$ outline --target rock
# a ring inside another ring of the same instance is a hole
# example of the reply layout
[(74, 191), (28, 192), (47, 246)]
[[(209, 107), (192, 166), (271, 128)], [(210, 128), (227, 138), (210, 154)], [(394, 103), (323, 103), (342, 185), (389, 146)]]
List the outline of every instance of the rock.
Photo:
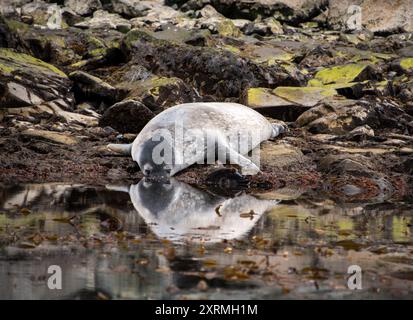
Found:
[(99, 123), (101, 127), (109, 126), (115, 129), (121, 133), (139, 133), (149, 120), (153, 118), (155, 114), (150, 110), (146, 106), (140, 102), (133, 100), (125, 100), (114, 105), (107, 109), (101, 118)]
[(28, 3), (32, 1), (33, 0), (1, 0), (0, 3), (0, 15), (2, 15), (7, 18), (12, 17), (19, 16), (21, 13), (21, 7)]
[(277, 96), (294, 103), (306, 107), (313, 107), (324, 99), (330, 97), (337, 95), (337, 91), (333, 89), (320, 87), (277, 87), (273, 92)]
[(157, 5), (150, 8), (143, 16), (134, 18), (130, 20), (134, 28), (146, 27), (150, 27), (154, 31), (158, 29), (163, 25), (168, 24), (172, 24), (178, 26), (176, 27), (185, 28), (188, 30), (193, 29), (195, 21), (188, 19), (183, 13), (173, 9), (173, 8), (166, 6)]
[(0, 47), (9, 48), (17, 48), (20, 44), (20, 39), (19, 39), (17, 34), (16, 34), (11, 30), (10, 29), (8, 25), (2, 16), (0, 14)]
[(51, 4), (41, 1), (34, 1), (36, 2), (31, 2), (25, 5), (21, 8), (21, 14), (25, 16), (30, 16), (34, 24), (47, 27), (49, 29), (60, 29), (65, 28), (68, 26), (63, 18), (63, 14), (64, 10), (60, 6), (56, 4)]
[(80, 125), (84, 127), (93, 127), (97, 125), (98, 121), (96, 117), (84, 115), (79, 113), (69, 112), (62, 109), (61, 106), (64, 105), (64, 101), (60, 100), (55, 100), (40, 105), (18, 108), (14, 108), (6, 109), (7, 114), (14, 115), (18, 115), (22, 117), (34, 117), (43, 115), (48, 114), (52, 117), (65, 120), (64, 121), (68, 124), (72, 126), (72, 129), (76, 125)]
[(367, 103), (362, 103), (350, 100), (329, 100), (305, 112), (297, 119), (296, 123), (301, 127), (305, 126), (311, 133), (345, 134), (359, 126), (367, 124), (371, 126), (377, 126), (379, 123), (374, 107)]
[(306, 162), (306, 158), (301, 151), (301, 150), (289, 144), (280, 142), (278, 143), (267, 141), (261, 144), (260, 157), (260, 165), (263, 170), (273, 172), (283, 169), (287, 169), (292, 166)]
[(397, 32), (402, 29), (405, 32), (413, 32), (413, 8), (410, 0), (400, 0), (396, 2), (392, 1), (374, 0), (329, 0), (328, 23), (337, 29), (348, 29), (347, 23), (352, 16), (354, 16), (354, 9), (353, 11), (349, 9), (352, 5), (358, 5), (361, 9), (361, 22), (363, 27), (373, 32)]
[(141, 17), (146, 15), (155, 8), (159, 8), (163, 7), (162, 1), (156, 1), (128, 0), (111, 0), (111, 3), (113, 12), (117, 13), (125, 17), (132, 18), (137, 17)]
[(400, 73), (409, 74), (413, 74), (413, 57), (408, 57), (406, 58), (402, 58), (398, 59), (392, 63), (392, 69)]
[(294, 103), (281, 98), (274, 94), (272, 89), (264, 88), (249, 88), (244, 95), (242, 103), (248, 106), (265, 115), (278, 119), (285, 121), (295, 121), (299, 115), (303, 113), (308, 108), (304, 108)]
[(207, 30), (188, 30), (171, 25), (168, 24), (163, 26), (161, 31), (150, 33), (153, 37), (160, 40), (164, 40), (173, 42), (191, 44), (199, 45), (205, 43), (205, 39), (210, 36), (210, 32)]
[(69, 74), (69, 78), (74, 82), (73, 91), (77, 102), (84, 101), (86, 100), (95, 102), (98, 104), (104, 102), (111, 105), (117, 101), (121, 100), (126, 94), (126, 92), (123, 93), (119, 90), (100, 79), (85, 72), (81, 71), (75, 71)]
[(374, 137), (375, 135), (374, 131), (370, 126), (366, 125), (362, 126), (357, 127), (349, 132), (347, 136), (346, 135), (347, 140), (356, 141), (360, 141), (370, 137)]
[(84, 69), (93, 68), (110, 65), (115, 59), (117, 64), (123, 59), (116, 55), (122, 34), (114, 30), (83, 30), (71, 27), (64, 29), (57, 30), (41, 29), (13, 20), (8, 20), (7, 24), (11, 31), (17, 35), (24, 51), (46, 62), (61, 66), (67, 66), (73, 64), (75, 69)]
[(310, 86), (316, 86), (334, 84), (338, 84), (356, 82), (360, 82), (366, 80), (375, 79), (374, 73), (372, 68), (369, 64), (357, 63), (353, 63), (340, 66), (335, 66), (330, 68), (326, 68), (319, 71), (315, 74), (314, 79), (310, 80), (309, 83)]
[(95, 11), (102, 8), (102, 4), (101, 4), (100, 0), (65, 0), (64, 5), (74, 11), (77, 14), (81, 16), (88, 16), (92, 14)]
[(297, 24), (304, 21), (308, 21), (320, 14), (327, 6), (328, 2), (327, 0), (261, 0), (254, 1), (248, 0), (214, 0), (206, 1), (192, 0), (188, 1), (166, 0), (166, 4), (171, 5), (176, 4), (181, 5), (181, 10), (198, 10), (202, 8), (202, 6), (208, 3), (212, 6), (219, 12), (225, 16), (234, 19), (238, 18), (247, 19), (252, 21), (260, 16), (264, 18), (269, 17), (274, 17), (278, 20), (285, 22)]
[(57, 99), (65, 100), (69, 106), (71, 98), (69, 93), (70, 87), (70, 81), (64, 73), (55, 67), (31, 56), (24, 54), (18, 53), (10, 49), (0, 48), (0, 108), (20, 107), (39, 104), (45, 101), (49, 101)]
[(199, 101), (200, 98), (192, 88), (184, 83), (180, 78), (153, 77), (146, 80), (130, 83), (122, 83), (118, 85), (118, 88), (126, 89), (130, 89), (127, 99), (131, 99), (142, 102), (146, 106), (154, 112), (158, 113), (172, 106), (179, 104)]
[(22, 132), (21, 131), (21, 136), (24, 137), (38, 139), (60, 144), (67, 145), (74, 145), (79, 143), (79, 140), (69, 134), (63, 133), (59, 133), (51, 131), (42, 130), (34, 129), (29, 129)]
[(98, 10), (93, 13), (93, 17), (89, 18), (82, 22), (75, 24), (75, 26), (80, 28), (101, 29), (114, 29), (124, 33), (128, 32), (131, 28), (131, 23), (117, 14), (112, 14), (106, 11), (102, 10)]
[(220, 21), (216, 24), (216, 28), (219, 35), (225, 37), (239, 37), (241, 36), (241, 32), (234, 24), (231, 20), (227, 19)]
[(180, 78), (195, 87), (201, 95), (212, 94), (220, 98), (233, 97), (239, 97), (245, 87), (265, 87), (281, 85), (297, 85), (301, 82), (278, 65), (266, 66), (259, 65), (249, 59), (240, 57), (228, 51), (205, 47), (201, 48), (158, 40), (139, 30), (134, 29), (125, 36), (122, 45), (122, 49), (126, 56), (130, 57), (134, 62), (154, 71), (157, 75)]
[(294, 121), (304, 112), (317, 104), (327, 97), (337, 95), (337, 92), (333, 89), (302, 87), (278, 87), (273, 90), (265, 88), (248, 88), (244, 94), (243, 103), (251, 107), (259, 112), (274, 118), (280, 119), (286, 121)]
[(322, 172), (339, 174), (350, 173), (354, 175), (370, 176), (370, 177), (374, 175), (374, 170), (375, 166), (373, 165), (368, 157), (360, 154), (334, 154), (332, 155), (328, 155), (322, 158), (319, 162), (318, 167)]
[(409, 116), (399, 105), (393, 102), (383, 101), (352, 100), (332, 99), (328, 99), (319, 105), (306, 111), (297, 119), (296, 123), (300, 126), (305, 126), (311, 133), (324, 133), (341, 135), (346, 134), (357, 127), (367, 125), (374, 129), (391, 128), (403, 130), (412, 131), (413, 117)]
[(274, 18), (268, 18), (261, 21), (257, 21), (252, 24), (247, 28), (245, 33), (247, 34), (251, 34), (255, 33), (264, 36), (273, 35), (284, 34), (284, 31), (282, 25)]

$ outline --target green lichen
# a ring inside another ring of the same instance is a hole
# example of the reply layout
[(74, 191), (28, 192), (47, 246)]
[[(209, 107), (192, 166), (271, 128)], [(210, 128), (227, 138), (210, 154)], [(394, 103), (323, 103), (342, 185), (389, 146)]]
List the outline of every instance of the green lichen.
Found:
[(409, 71), (413, 70), (413, 57), (409, 57), (411, 58), (405, 58), (400, 60), (400, 65), (404, 70)]
[(8, 69), (12, 68), (16, 70), (17, 69), (24, 70), (25, 66), (32, 67), (44, 72), (51, 72), (57, 74), (62, 77), (66, 78), (67, 76), (62, 71), (55, 67), (43, 61), (26, 54), (16, 52), (10, 49), (0, 48), (0, 64), (8, 67)]
[(252, 88), (248, 89), (247, 94), (247, 104), (250, 106), (260, 106), (264, 104), (267, 99), (268, 101), (268, 96), (272, 94), (270, 89), (265, 88), (261, 88), (257, 87), (259, 88)]
[(217, 24), (217, 30), (220, 35), (226, 37), (237, 37), (241, 36), (241, 32), (240, 32), (239, 28), (236, 27), (232, 21), (227, 19), (222, 21)]
[(320, 71), (316, 74), (314, 79), (318, 81), (318, 83), (322, 83), (324, 85), (336, 83), (347, 83), (351, 82), (358, 81), (362, 73), (369, 68), (368, 64), (357, 63), (359, 64), (349, 64), (341, 66), (336, 66), (331, 68), (327, 68)]
[(311, 107), (313, 106), (325, 98), (330, 97), (337, 95), (337, 91), (333, 89), (329, 88), (321, 87), (278, 87), (272, 92), (277, 95), (277, 96), (289, 101), (301, 105)]

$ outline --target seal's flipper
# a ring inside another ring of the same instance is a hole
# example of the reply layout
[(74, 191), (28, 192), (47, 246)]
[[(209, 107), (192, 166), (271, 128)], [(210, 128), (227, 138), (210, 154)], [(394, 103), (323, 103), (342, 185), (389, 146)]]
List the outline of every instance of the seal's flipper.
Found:
[(110, 144), (106, 146), (108, 149), (119, 154), (126, 155), (130, 156), (131, 154), (132, 144)]
[(230, 163), (234, 164), (238, 164), (241, 168), (241, 173), (244, 175), (254, 175), (260, 172), (260, 169), (250, 160), (244, 156), (240, 154), (234, 150), (229, 148), (228, 151), (229, 151)]
[(281, 121), (277, 123), (272, 123), (273, 131), (271, 137), (272, 139), (278, 136), (279, 134), (284, 133), (288, 131), (288, 125)]

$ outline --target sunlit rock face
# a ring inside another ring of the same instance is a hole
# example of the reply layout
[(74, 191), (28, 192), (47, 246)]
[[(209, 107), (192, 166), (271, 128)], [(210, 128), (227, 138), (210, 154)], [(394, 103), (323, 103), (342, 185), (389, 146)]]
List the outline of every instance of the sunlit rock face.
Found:
[(131, 200), (135, 208), (158, 237), (174, 241), (190, 241), (210, 243), (240, 238), (249, 232), (265, 211), (278, 204), (278, 200), (260, 200), (250, 195), (245, 194), (232, 198), (227, 198), (216, 196), (194, 188), (184, 183), (172, 179), (165, 182), (151, 182), (147, 180), (142, 180), (137, 184), (130, 187)]

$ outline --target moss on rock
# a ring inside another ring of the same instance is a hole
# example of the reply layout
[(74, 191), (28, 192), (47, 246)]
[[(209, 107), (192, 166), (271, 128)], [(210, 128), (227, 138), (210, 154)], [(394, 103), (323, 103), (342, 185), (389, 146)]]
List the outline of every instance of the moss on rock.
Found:
[(340, 66), (336, 66), (329, 68), (324, 69), (316, 73), (314, 79), (325, 85), (336, 83), (345, 83), (361, 81), (370, 79), (372, 72), (370, 64), (358, 63), (349, 64)]

